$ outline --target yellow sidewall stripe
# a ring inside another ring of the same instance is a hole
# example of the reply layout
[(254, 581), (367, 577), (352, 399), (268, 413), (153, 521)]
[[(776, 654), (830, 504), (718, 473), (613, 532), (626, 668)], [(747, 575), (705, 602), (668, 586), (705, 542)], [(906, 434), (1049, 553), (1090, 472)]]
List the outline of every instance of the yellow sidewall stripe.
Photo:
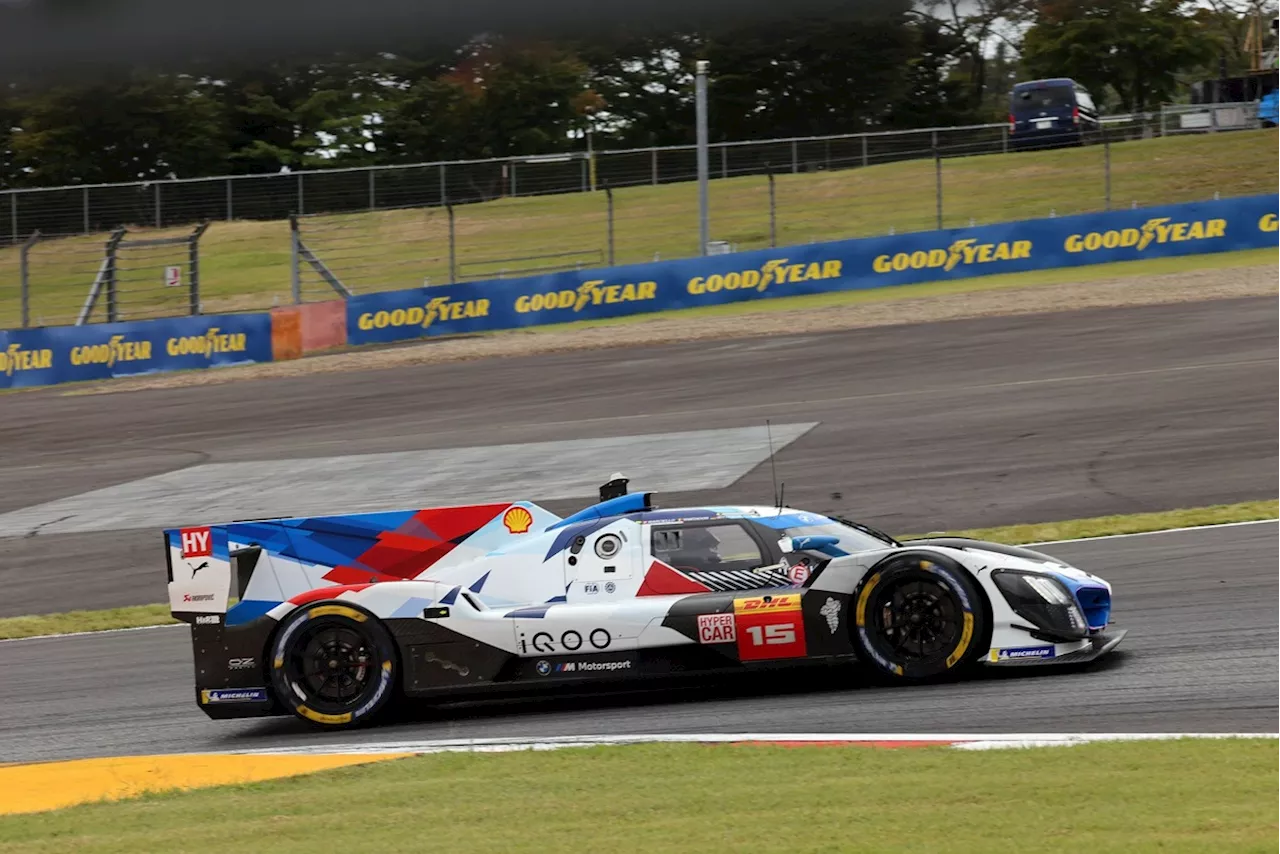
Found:
[(149, 792), (189, 789), (267, 780), (410, 756), (408, 752), (348, 755), (225, 755), (197, 754), (103, 758), (32, 764), (0, 765), (0, 814), (28, 813), (55, 809), (84, 803), (133, 797)]

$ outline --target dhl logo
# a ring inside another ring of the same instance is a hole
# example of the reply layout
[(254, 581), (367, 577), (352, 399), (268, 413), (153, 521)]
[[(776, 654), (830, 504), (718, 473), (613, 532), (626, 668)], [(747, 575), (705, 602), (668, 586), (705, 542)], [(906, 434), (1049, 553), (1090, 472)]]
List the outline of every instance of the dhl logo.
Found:
[(788, 612), (801, 610), (801, 598), (799, 594), (781, 594), (768, 596), (734, 599), (734, 614), (740, 614)]
[(127, 341), (124, 335), (117, 334), (111, 336), (107, 343), (72, 347), (69, 354), (71, 364), (75, 366), (92, 365), (104, 365), (111, 367), (118, 363), (150, 360), (152, 356), (151, 341)]
[(947, 247), (877, 256), (872, 263), (873, 270), (878, 273), (900, 272), (911, 269), (941, 268), (948, 272), (961, 264), (970, 265), (1031, 258), (1032, 242), (1027, 240), (989, 243), (979, 243), (973, 238), (964, 238), (955, 241)]
[(246, 333), (221, 333), (220, 327), (210, 327), (203, 335), (169, 338), (166, 344), (166, 351), (170, 356), (197, 355), (209, 358), (216, 354), (231, 352), (244, 352), (247, 347)]
[(11, 376), (17, 371), (48, 369), (52, 368), (52, 349), (38, 349), (24, 350), (19, 343), (11, 343), (6, 350), (0, 352), (0, 374)]
[(1064, 249), (1068, 252), (1075, 253), (1117, 248), (1135, 248), (1140, 252), (1153, 244), (1220, 238), (1225, 237), (1226, 219), (1211, 219), (1200, 221), (1173, 222), (1169, 217), (1150, 218), (1139, 228), (1117, 229), (1068, 235), (1064, 243)]
[(525, 313), (569, 309), (576, 313), (589, 306), (652, 300), (656, 298), (657, 283), (653, 281), (621, 284), (606, 284), (606, 280), (592, 280), (581, 283), (577, 289), (568, 289), (520, 296), (515, 300), (514, 307), (517, 313)]
[(821, 262), (789, 264), (787, 257), (767, 261), (760, 267), (690, 279), (686, 287), (687, 292), (694, 295), (739, 290), (756, 290), (762, 293), (775, 283), (780, 284), (837, 278), (843, 276), (843, 261), (829, 260)]
[(357, 323), (359, 329), (368, 331), (375, 329), (409, 327), (429, 328), (433, 323), (489, 316), (490, 300), (482, 299), (452, 301), (449, 297), (434, 297), (423, 306), (363, 313), (359, 317)]

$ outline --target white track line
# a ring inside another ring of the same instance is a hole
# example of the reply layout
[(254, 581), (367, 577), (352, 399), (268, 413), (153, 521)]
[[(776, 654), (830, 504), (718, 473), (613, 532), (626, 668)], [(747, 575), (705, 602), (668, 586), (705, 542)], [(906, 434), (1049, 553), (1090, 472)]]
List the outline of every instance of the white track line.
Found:
[[(1159, 530), (1061, 540), (1045, 541), (1019, 544), (1028, 547), (1060, 544), (1081, 543), (1135, 537), (1255, 525), (1280, 523), (1280, 519), (1266, 519), (1229, 523), (1223, 523), (1163, 529)], [(20, 638), (0, 639), (0, 643), (13, 643), (27, 641), (76, 637), (167, 628), (177, 628), (186, 624), (179, 623), (128, 628), (42, 635)]]
[(880, 745), (933, 744), (971, 750), (1007, 748), (1065, 746), (1102, 742), (1170, 740), (1187, 738), (1204, 739), (1247, 738), (1280, 739), (1277, 733), (1078, 733), (947, 734), (879, 733), (874, 734), (822, 733), (789, 734), (785, 733), (700, 733), (696, 734), (668, 734), (523, 738), (454, 739), (344, 744), (322, 744), (309, 746), (225, 751), (224, 755), (352, 755), (380, 753), (403, 753), (419, 755), (452, 752), (502, 752), (554, 750), (575, 747), (610, 746), (662, 743), (707, 744), (748, 744), (752, 743)]

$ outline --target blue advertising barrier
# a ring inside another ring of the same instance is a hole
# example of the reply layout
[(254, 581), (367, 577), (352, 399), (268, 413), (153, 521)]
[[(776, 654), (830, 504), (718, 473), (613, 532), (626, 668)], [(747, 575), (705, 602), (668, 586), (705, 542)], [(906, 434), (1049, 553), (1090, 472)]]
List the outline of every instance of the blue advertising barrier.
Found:
[(267, 361), (272, 359), (271, 315), (267, 314), (238, 314), (169, 318), (156, 320), (0, 331), (0, 389), (50, 385), (59, 383)]
[(348, 342), (357, 345), (602, 318), (771, 297), (883, 287), (992, 274), (1277, 246), (1277, 193), (1202, 202), (759, 250), (720, 256), (560, 273), (517, 279), (483, 281), (356, 296), (347, 303)]

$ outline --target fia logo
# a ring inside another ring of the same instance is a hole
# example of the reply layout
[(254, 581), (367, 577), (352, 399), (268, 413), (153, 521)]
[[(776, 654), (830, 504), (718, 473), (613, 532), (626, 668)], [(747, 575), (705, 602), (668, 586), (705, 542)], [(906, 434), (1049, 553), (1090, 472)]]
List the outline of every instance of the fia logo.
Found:
[(595, 595), (599, 593), (599, 584), (594, 582), (584, 583), (584, 593), (588, 595)]

